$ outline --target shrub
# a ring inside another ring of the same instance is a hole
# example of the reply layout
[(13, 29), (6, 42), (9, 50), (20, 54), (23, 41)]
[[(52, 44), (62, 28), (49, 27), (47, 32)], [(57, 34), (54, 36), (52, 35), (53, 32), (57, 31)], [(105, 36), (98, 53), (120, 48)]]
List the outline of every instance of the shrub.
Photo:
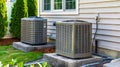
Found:
[(15, 37), (20, 38), (21, 34), (20, 36), (21, 32), (21, 18), (29, 16), (28, 15), (28, 11), (27, 4), (27, 0), (16, 0), (16, 2), (15, 2), (13, 7), (12, 10), (11, 18), (10, 29), (11, 34)]
[(6, 4), (6, 0), (0, 0), (0, 39), (6, 34), (7, 28), (7, 13)]
[(37, 16), (38, 14), (38, 4), (37, 0), (27, 0), (28, 12), (28, 16)]

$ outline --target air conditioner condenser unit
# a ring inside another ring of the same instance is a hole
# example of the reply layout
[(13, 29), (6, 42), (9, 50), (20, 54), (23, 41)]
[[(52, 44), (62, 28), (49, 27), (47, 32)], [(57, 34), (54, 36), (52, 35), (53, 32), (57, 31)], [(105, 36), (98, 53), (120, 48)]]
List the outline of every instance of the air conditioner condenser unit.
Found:
[(71, 58), (81, 58), (90, 57), (92, 56), (91, 51), (92, 53), (91, 49), (92, 35), (92, 24), (88, 22), (79, 20), (66, 20), (68, 21), (57, 22), (56, 25), (56, 52), (57, 54)]
[(47, 19), (46, 19), (39, 17), (31, 17), (27, 18), (22, 18), (21, 21), (21, 42), (33, 45), (42, 45), (47, 43)]

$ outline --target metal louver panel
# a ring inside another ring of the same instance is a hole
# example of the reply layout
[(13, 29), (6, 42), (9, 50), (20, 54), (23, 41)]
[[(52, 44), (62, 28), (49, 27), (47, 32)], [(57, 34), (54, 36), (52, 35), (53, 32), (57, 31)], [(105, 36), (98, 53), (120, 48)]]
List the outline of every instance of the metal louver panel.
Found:
[(21, 21), (21, 42), (27, 43), (32, 45), (39, 44), (43, 44), (47, 43), (47, 20), (42, 18), (36, 17), (33, 17), (29, 18), (22, 18)]
[(67, 21), (63, 22), (65, 21), (61, 22), (58, 22), (56, 25), (56, 38), (57, 36), (56, 41), (56, 52), (57, 54), (72, 58), (79, 58), (90, 57), (92, 55), (91, 52), (91, 44), (92, 36), (91, 38), (92, 34), (92, 25), (91, 23), (80, 21), (82, 22), (78, 21), (69, 21), (71, 22)]

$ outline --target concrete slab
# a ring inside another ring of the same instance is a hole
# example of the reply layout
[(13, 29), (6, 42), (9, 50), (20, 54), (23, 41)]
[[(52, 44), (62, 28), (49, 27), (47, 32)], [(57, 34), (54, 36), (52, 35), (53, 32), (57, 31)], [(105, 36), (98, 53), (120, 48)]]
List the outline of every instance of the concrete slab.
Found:
[(104, 64), (103, 67), (120, 67), (120, 58), (116, 59), (113, 60), (109, 63)]
[(115, 62), (111, 63), (107, 63), (102, 66), (104, 67), (120, 67), (120, 62)]
[(35, 46), (28, 44), (20, 42), (13, 42), (13, 47), (22, 51), (27, 52), (33, 51), (34, 49), (38, 49), (50, 47), (54, 47), (56, 45), (52, 44), (40, 45), (35, 45)]
[(49, 63), (51, 67), (80, 67), (86, 64), (88, 64), (97, 62), (101, 62), (102, 60), (102, 58), (97, 56), (92, 56), (91, 58), (77, 59), (73, 59), (61, 56), (60, 56), (55, 53), (49, 53), (51, 54), (46, 54), (45, 53), (44, 58), (48, 63), (48, 65)]

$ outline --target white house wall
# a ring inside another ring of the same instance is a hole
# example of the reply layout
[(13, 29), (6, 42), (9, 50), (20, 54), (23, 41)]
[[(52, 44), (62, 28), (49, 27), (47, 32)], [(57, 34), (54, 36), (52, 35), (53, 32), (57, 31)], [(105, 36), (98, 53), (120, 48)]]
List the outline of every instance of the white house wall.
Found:
[(79, 0), (81, 1), (80, 4), (80, 8), (79, 6), (80, 12), (80, 17), (82, 17), (82, 19), (88, 21), (93, 22), (93, 34), (95, 31), (95, 26), (94, 19), (97, 13), (101, 14), (100, 15), (99, 30), (98, 30), (96, 38), (99, 40), (99, 47), (110, 49), (120, 51), (120, 0)]
[(120, 51), (120, 0), (78, 0), (80, 1), (78, 5), (79, 7), (79, 11), (78, 9), (79, 13), (78, 14), (72, 15), (68, 14), (70, 15), (63, 14), (65, 15), (51, 15), (53, 14), (47, 15), (41, 14), (41, 16), (48, 19), (48, 35), (49, 35), (55, 39), (56, 31), (55, 31), (56, 29), (54, 25), (53, 27), (53, 23), (55, 23), (52, 21), (64, 21), (62, 20), (76, 19), (88, 21), (92, 23), (93, 23), (93, 35), (95, 31), (95, 18), (97, 15), (98, 12), (100, 15), (99, 30), (98, 30), (96, 38), (99, 40), (99, 47), (106, 48), (108, 49)]

